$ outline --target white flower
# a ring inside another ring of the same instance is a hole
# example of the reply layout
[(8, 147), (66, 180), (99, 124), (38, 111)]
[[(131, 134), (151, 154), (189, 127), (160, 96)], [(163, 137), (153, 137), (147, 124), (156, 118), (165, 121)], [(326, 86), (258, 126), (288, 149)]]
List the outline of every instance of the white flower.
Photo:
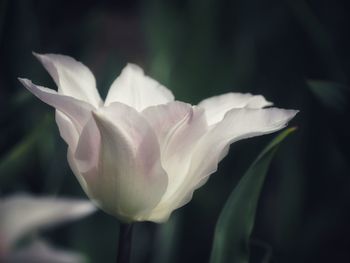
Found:
[(91, 202), (74, 199), (46, 197), (36, 197), (22, 194), (20, 195), (15, 195), (6, 198), (0, 199), (0, 262), (43, 262), (72, 263), (83, 262), (83, 257), (77, 253), (59, 250), (51, 247), (43, 241), (38, 240), (22, 248), (17, 248), (15, 243), (25, 236), (38, 230), (69, 221), (75, 220), (81, 218), (90, 214), (96, 210)]
[(35, 85), (30, 80), (20, 79), (24, 86), (39, 98), (56, 109), (56, 120), (61, 135), (68, 145), (68, 160), (71, 168), (88, 196), (97, 203), (100, 208), (124, 221), (144, 221), (165, 222), (173, 211), (189, 202), (194, 191), (206, 182), (210, 174), (216, 171), (218, 164), (227, 153), (230, 144), (241, 139), (274, 132), (286, 126), (287, 122), (296, 115), (296, 111), (264, 107), (273, 105), (261, 96), (254, 96), (250, 94), (230, 93), (206, 99), (196, 106), (174, 100), (174, 96), (168, 89), (149, 77), (136, 65), (128, 64), (111, 86), (105, 101), (101, 99), (96, 88), (94, 76), (86, 66), (70, 57), (52, 54), (41, 55), (35, 54), (53, 78), (58, 87), (58, 91)]
[(87, 261), (84, 256), (76, 252), (58, 249), (49, 245), (46, 241), (40, 240), (36, 240), (23, 248), (18, 249), (7, 255), (2, 262), (7, 263), (24, 263), (22, 262), (31, 263), (82, 263)]

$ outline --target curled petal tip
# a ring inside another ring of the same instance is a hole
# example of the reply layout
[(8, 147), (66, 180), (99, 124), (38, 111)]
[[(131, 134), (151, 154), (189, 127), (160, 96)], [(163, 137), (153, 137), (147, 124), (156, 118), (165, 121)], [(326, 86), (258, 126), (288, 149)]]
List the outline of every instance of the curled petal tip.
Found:
[(21, 84), (25, 85), (24, 86), (32, 84), (30, 83), (32, 82), (28, 79), (19, 77), (17, 78), (21, 83)]
[(290, 113), (290, 119), (294, 118), (300, 111), (298, 110), (296, 110), (292, 109), (294, 110), (288, 110)]
[(274, 105), (274, 103), (270, 101), (266, 101), (266, 107), (270, 107)]
[(21, 78), (19, 77), (18, 79), (24, 87), (31, 91), (32, 93), (33, 86), (35, 86), (32, 82), (32, 81), (26, 78)]
[(32, 55), (37, 59), (40, 61), (42, 61), (42, 60), (45, 55), (43, 54), (38, 53), (34, 51), (32, 51)]

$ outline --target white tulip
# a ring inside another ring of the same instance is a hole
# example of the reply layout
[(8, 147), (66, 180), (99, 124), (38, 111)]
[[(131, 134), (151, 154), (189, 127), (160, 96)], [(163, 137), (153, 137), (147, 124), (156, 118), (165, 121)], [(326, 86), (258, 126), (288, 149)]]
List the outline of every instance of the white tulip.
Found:
[(43, 240), (35, 240), (35, 241), (24, 247), (16, 250), (6, 255), (6, 256), (2, 262), (7, 263), (24, 263), (22, 262), (31, 263), (82, 263), (87, 262), (86, 258), (81, 254), (77, 252), (64, 250), (53, 247), (47, 242)]
[(174, 100), (172, 92), (153, 79), (145, 75), (141, 68), (129, 63), (122, 71), (120, 76), (112, 83), (105, 101), (101, 99), (97, 90), (94, 77), (90, 70), (81, 63), (67, 56), (51, 54), (41, 55), (35, 54), (53, 78), (58, 87), (57, 91), (36, 85), (27, 79), (19, 79), (25, 87), (44, 102), (56, 108), (56, 120), (61, 135), (68, 145), (68, 160), (71, 168), (86, 193), (100, 208), (125, 222), (138, 221), (165, 222), (174, 210), (189, 202), (195, 190), (205, 183), (210, 175), (216, 171), (218, 164), (228, 152), (229, 144), (242, 139), (269, 133), (282, 129), (298, 111), (264, 107), (273, 105), (262, 96), (255, 96), (250, 94), (230, 93), (206, 99), (196, 106)]
[(83, 257), (77, 253), (55, 249), (51, 247), (43, 241), (38, 240), (31, 244), (19, 249), (16, 247), (16, 243), (25, 236), (38, 230), (69, 221), (76, 220), (90, 214), (96, 210), (95, 206), (91, 202), (81, 200), (64, 198), (42, 197), (34, 197), (29, 195), (22, 194), (0, 199), (0, 262), (26, 262), (30, 258), (34, 262), (58, 262), (62, 263), (75, 262), (84, 262)]

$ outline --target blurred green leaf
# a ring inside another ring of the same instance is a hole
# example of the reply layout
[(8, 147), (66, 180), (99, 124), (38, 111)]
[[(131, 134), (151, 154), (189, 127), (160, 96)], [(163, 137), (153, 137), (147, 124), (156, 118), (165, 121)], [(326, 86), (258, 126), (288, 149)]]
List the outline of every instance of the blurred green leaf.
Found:
[(229, 197), (220, 215), (216, 226), (210, 263), (245, 263), (249, 262), (249, 240), (255, 221), (255, 215), (260, 193), (264, 182), (269, 165), (279, 145), (292, 132), (297, 128), (289, 128), (278, 135), (263, 151), (254, 162), (242, 178)]
[(41, 137), (43, 131), (45, 131), (48, 125), (51, 120), (47, 115), (32, 131), (31, 133), (26, 136), (23, 140), (18, 143), (10, 150), (6, 154), (0, 158), (0, 179), (1, 185), (5, 184), (10, 180), (15, 180), (15, 175), (19, 173), (21, 169), (25, 168), (25, 163), (32, 157), (31, 153), (34, 149), (38, 141)]
[(339, 111), (343, 111), (346, 107), (347, 103), (347, 99), (349, 91), (347, 86), (334, 82), (326, 81), (312, 80), (308, 80), (308, 84), (313, 94), (319, 99), (321, 103), (328, 107)]

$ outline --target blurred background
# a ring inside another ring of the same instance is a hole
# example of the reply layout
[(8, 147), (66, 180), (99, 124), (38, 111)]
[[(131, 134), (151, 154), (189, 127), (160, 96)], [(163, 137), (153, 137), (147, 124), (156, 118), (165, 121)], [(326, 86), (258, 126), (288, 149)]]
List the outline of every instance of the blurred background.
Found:
[[(69, 168), (66, 159), (66, 145), (60, 137), (54, 119), (54, 110), (37, 99), (20, 85), (16, 77), (28, 77), (35, 83), (52, 88), (56, 88), (49, 76), (30, 52), (59, 53), (72, 56), (87, 65), (95, 75), (100, 93), (104, 98), (110, 85), (127, 62), (139, 64), (151, 76), (172, 90), (177, 99), (194, 104), (207, 97), (231, 91), (262, 94), (278, 107), (299, 109), (300, 113), (290, 124), (299, 130), (283, 144), (273, 161), (261, 197), (252, 239), (252, 262), (260, 262), (266, 253), (272, 253), (268, 262), (350, 262), (350, 214), (349, 131), (350, 21), (350, 2), (345, 0), (260, 0), (128, 1), (0, 0), (0, 196), (6, 196), (13, 193), (27, 192), (39, 195), (86, 197)], [(270, 135), (236, 143), (207, 184), (195, 192), (192, 202), (175, 212), (168, 223), (161, 225), (146, 223), (135, 225), (133, 262), (171, 263), (180, 262), (208, 262), (216, 220), (228, 196), (249, 165), (274, 135)], [(44, 232), (45, 238), (62, 247), (81, 251), (93, 262), (114, 262), (118, 232), (118, 222), (110, 216), (100, 212), (88, 218)]]

